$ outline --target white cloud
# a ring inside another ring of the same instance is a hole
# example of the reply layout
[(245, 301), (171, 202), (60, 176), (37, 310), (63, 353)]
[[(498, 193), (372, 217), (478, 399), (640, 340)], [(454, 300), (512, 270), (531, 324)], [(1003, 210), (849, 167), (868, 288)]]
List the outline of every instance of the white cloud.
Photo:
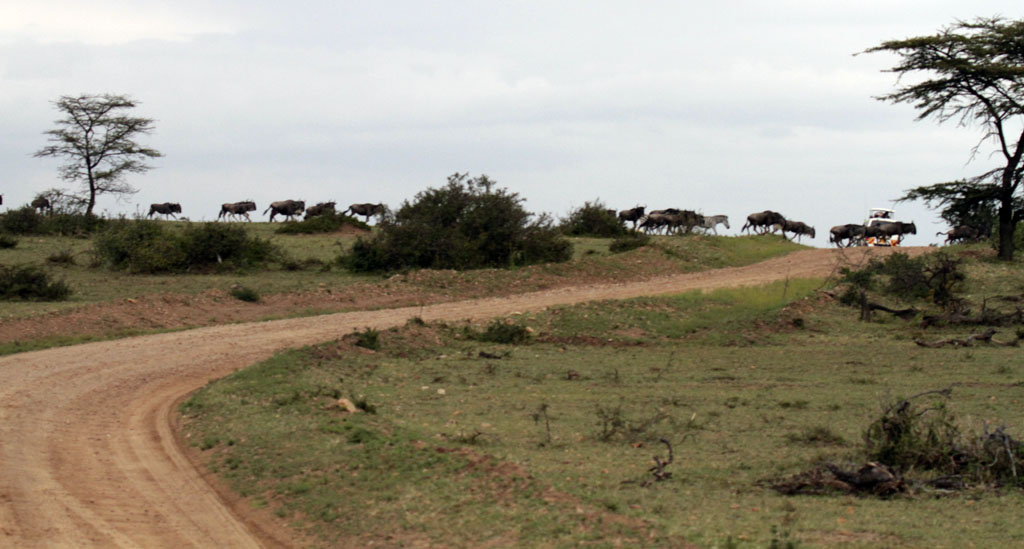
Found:
[(73, 0), (8, 0), (0, 4), (0, 42), (24, 40), (42, 43), (56, 43), (73, 42), (101, 45), (111, 45), (143, 40), (185, 41), (196, 35), (237, 32), (238, 27), (226, 18), (209, 14), (209, 9), (202, 15), (196, 11), (188, 14), (181, 4), (166, 2), (85, 1)]

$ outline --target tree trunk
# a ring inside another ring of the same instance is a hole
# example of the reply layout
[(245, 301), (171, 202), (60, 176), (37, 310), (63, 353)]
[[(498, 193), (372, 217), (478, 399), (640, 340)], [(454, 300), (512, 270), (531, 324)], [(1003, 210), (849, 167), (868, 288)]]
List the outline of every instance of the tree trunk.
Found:
[(1008, 190), (1008, 185), (1004, 181), (998, 216), (998, 233), (999, 241), (998, 258), (1002, 260), (1009, 261), (1013, 259), (1014, 249), (1014, 236), (1016, 225), (1014, 221), (1013, 200), (1012, 186)]
[(87, 216), (91, 216), (93, 212), (96, 202), (96, 186), (91, 167), (88, 167), (87, 171), (89, 195), (86, 213)]
[(860, 320), (866, 322), (871, 322), (871, 308), (869, 305), (867, 298), (866, 291), (862, 290), (860, 292), (860, 299), (861, 313)]

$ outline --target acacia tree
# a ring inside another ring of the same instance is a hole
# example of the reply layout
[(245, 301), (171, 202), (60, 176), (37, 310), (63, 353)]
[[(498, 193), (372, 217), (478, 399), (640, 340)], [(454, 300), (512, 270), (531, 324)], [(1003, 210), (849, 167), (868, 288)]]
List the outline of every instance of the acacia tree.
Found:
[[(966, 22), (960, 21), (941, 29), (937, 34), (884, 42), (866, 52), (889, 52), (900, 56), (900, 62), (888, 71), (898, 74), (900, 83), (895, 92), (876, 98), (887, 102), (912, 104), (920, 113), (917, 119), (935, 118), (940, 124), (951, 121), (963, 126), (980, 126), (984, 135), (971, 152), (972, 157), (978, 154), (983, 144), (994, 144), (996, 149), (992, 156), (999, 159), (999, 166), (970, 180), (915, 188), (906, 193), (902, 200), (923, 199), (971, 210), (972, 203), (980, 210), (987, 204), (996, 208), (999, 258), (1006, 260), (1013, 259), (1015, 227), (1024, 217), (1020, 198), (1024, 144), (1024, 20), (1008, 21), (995, 17)], [(914, 82), (903, 84), (905, 78)]]
[(104, 194), (122, 195), (135, 193), (136, 189), (123, 179), (127, 173), (143, 173), (151, 169), (145, 160), (162, 156), (159, 151), (141, 145), (134, 140), (140, 135), (153, 132), (153, 119), (129, 116), (126, 112), (138, 103), (125, 95), (102, 94), (98, 95), (83, 94), (78, 96), (62, 96), (53, 104), (65, 116), (55, 122), (57, 128), (44, 132), (50, 144), (34, 153), (35, 157), (59, 157), (66, 160), (60, 169), (61, 179), (81, 185), (78, 195), (86, 205), (86, 215), (92, 215), (97, 195)]

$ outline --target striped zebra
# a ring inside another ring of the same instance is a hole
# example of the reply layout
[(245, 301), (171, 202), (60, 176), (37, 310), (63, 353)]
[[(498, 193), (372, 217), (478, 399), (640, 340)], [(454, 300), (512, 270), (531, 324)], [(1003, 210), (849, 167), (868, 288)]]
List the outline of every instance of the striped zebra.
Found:
[(716, 215), (712, 216), (702, 216), (699, 226), (706, 231), (713, 231), (717, 236), (716, 226), (720, 224), (725, 225), (726, 229), (730, 229), (727, 215)]

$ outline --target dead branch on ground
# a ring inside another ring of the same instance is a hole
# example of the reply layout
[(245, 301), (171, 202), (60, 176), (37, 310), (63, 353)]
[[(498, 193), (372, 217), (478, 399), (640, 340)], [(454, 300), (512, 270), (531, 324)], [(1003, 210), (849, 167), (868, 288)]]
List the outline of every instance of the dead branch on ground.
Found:
[(968, 336), (964, 338), (949, 338), (937, 341), (931, 342), (918, 339), (914, 342), (919, 346), (929, 348), (939, 348), (947, 346), (960, 347), (972, 347), (976, 343), (992, 344), (1002, 346), (1019, 346), (1020, 338), (1019, 336), (1012, 341), (1002, 342), (993, 339), (994, 334), (999, 332), (993, 328), (989, 328), (984, 332)]

